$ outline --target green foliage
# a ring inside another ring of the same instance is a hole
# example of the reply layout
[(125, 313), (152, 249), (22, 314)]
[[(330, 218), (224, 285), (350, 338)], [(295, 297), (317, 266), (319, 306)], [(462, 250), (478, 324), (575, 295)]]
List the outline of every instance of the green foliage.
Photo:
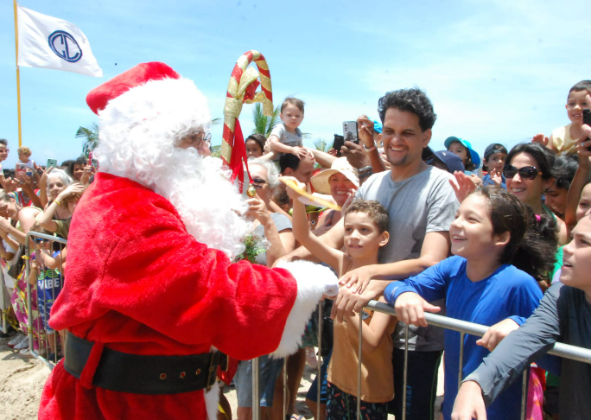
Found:
[(215, 157), (220, 158), (221, 156), (221, 145), (214, 145), (216, 146), (212, 146), (212, 156)]
[(75, 135), (76, 138), (81, 138), (84, 140), (83, 149), (83, 154), (88, 158), (89, 153), (95, 149), (99, 144), (99, 128), (96, 123), (92, 123), (90, 128), (80, 126)]
[(329, 145), (327, 141), (323, 139), (317, 139), (314, 143), (316, 150), (321, 150), (319, 151), (327, 152), (331, 149), (333, 145), (331, 144)]
[(256, 263), (256, 257), (260, 254), (266, 252), (265, 240), (264, 240), (259, 236), (253, 233), (243, 238), (243, 242), (245, 246), (245, 250), (243, 253), (236, 257), (237, 261), (243, 260), (247, 260), (252, 263)]
[(268, 137), (275, 126), (279, 121), (280, 108), (278, 105), (274, 110), (272, 117), (268, 117), (263, 114), (263, 109), (261, 103), (256, 103), (253, 111), (254, 129), (252, 134), (262, 134)]

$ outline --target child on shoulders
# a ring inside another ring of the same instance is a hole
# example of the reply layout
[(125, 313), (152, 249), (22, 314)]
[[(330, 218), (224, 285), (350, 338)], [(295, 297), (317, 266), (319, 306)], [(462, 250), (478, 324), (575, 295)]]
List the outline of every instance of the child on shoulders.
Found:
[[(553, 130), (551, 137), (547, 143), (547, 147), (559, 154), (576, 154), (576, 141), (582, 136), (583, 114), (583, 109), (591, 108), (591, 80), (583, 80), (574, 85), (569, 91), (565, 107), (567, 111), (567, 115), (571, 123)], [(543, 139), (543, 134), (539, 134), (534, 137), (534, 141), (541, 142)]]
[[(377, 312), (369, 315), (365, 313), (346, 316), (344, 323), (334, 323), (334, 346), (328, 370), (328, 397), (326, 419), (354, 418), (356, 414), (357, 400), (357, 381), (359, 322), (360, 314), (366, 324), (362, 329), (362, 343), (361, 414), (363, 419), (388, 419), (388, 402), (394, 398), (393, 369), (391, 358), (393, 347), (391, 336), (397, 323), (396, 318)], [(293, 200), (293, 230), (295, 238), (319, 259), (337, 271), (340, 276), (355, 268), (378, 263), (378, 251), (389, 241), (388, 224), (388, 213), (382, 205), (375, 201), (355, 200), (344, 212), (344, 252), (328, 247), (309, 231), (304, 204), (299, 201), (297, 192), (288, 187), (288, 194)]]
[(32, 155), (32, 151), (27, 147), (26, 146), (22, 146), (17, 149), (19, 159), (19, 163), (26, 165), (26, 167), (32, 169), (32, 170), (36, 170), (38, 166), (37, 165), (30, 157)]
[(274, 127), (268, 139), (268, 142), (271, 150), (277, 156), (273, 159), (277, 161), (281, 153), (286, 153), (293, 154), (300, 159), (304, 158), (308, 152), (303, 146), (302, 134), (299, 128), (304, 118), (304, 102), (296, 98), (288, 97), (284, 101), (281, 107), (281, 111), (280, 116), (281, 122)]

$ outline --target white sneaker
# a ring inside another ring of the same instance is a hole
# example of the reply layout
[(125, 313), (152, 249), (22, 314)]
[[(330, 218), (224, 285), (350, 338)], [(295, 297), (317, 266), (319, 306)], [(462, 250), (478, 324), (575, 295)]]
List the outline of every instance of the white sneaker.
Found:
[(7, 344), (9, 347), (13, 347), (19, 343), (23, 338), (24, 336), (23, 334), (19, 332), (14, 337), (9, 340)]
[(25, 348), (27, 349), (21, 349), (19, 353), (22, 356), (29, 357), (33, 357), (33, 356), (29, 348)]
[(29, 347), (29, 341), (27, 336), (25, 336), (20, 342), (13, 347), (15, 350), (19, 350), (26, 349)]

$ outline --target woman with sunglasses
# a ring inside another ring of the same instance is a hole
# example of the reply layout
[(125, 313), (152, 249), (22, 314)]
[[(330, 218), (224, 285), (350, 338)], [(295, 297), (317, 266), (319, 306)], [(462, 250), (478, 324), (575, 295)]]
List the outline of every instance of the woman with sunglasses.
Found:
[[(267, 241), (268, 245), (266, 252), (256, 255), (256, 263), (271, 267), (275, 260), (289, 252), (293, 251), (295, 244), (291, 221), (288, 217), (280, 213), (274, 213), (270, 206), (274, 191), (279, 185), (278, 171), (274, 163), (266, 159), (257, 158), (248, 160), (249, 172), (257, 195), (247, 201), (250, 207), (246, 216), (254, 219), (253, 224), (254, 234)], [(261, 399), (255, 403), (261, 405), (261, 414), (263, 419), (270, 419), (273, 399), (282, 397), (282, 392), (274, 393), (275, 384), (283, 365), (283, 359), (272, 359), (267, 356), (259, 357), (259, 381)], [(238, 420), (250, 420), (252, 416), (252, 378), (251, 361), (240, 361), (234, 380), (237, 391), (238, 399)], [(276, 401), (275, 406), (282, 407), (282, 401)]]
[(521, 143), (512, 148), (507, 157), (506, 164), (503, 170), (503, 174), (506, 179), (507, 190), (534, 211), (538, 222), (538, 233), (549, 238), (558, 235), (559, 244), (566, 244), (566, 228), (564, 224), (542, 201), (543, 192), (553, 184), (552, 171), (555, 158), (552, 152), (537, 143)]

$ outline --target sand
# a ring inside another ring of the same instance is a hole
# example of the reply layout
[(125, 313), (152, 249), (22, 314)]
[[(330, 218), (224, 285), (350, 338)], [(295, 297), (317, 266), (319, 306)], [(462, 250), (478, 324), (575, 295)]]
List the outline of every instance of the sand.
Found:
[(22, 420), (36, 419), (41, 394), (43, 386), (50, 372), (46, 364), (33, 358), (24, 357), (6, 345), (8, 339), (0, 339), (0, 419), (4, 420)]

